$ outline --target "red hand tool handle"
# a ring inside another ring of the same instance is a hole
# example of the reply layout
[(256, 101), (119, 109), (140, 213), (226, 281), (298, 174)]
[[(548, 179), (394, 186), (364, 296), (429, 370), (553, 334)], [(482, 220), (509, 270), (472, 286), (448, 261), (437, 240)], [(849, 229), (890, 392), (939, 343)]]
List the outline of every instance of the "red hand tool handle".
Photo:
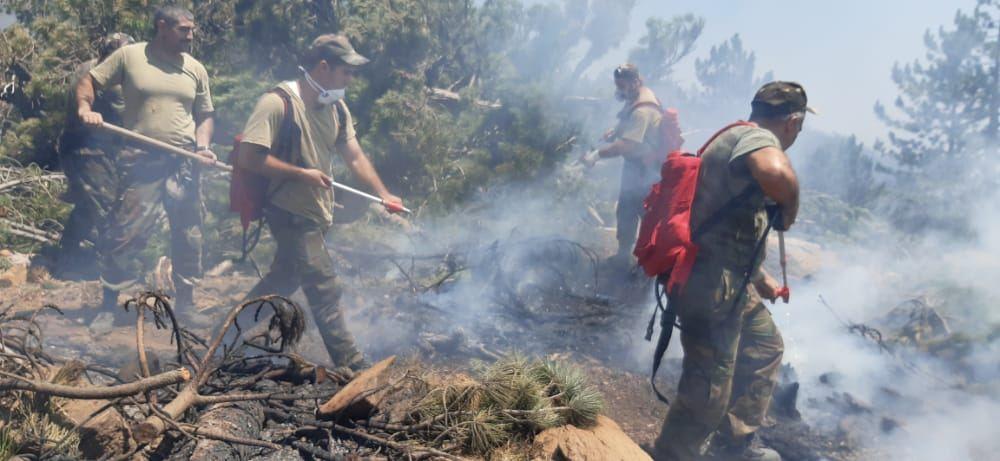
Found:
[(776, 292), (776, 297), (779, 297), (783, 299), (784, 303), (788, 304), (790, 297), (790, 291), (789, 287), (785, 286), (781, 288)]
[(383, 204), (388, 211), (392, 213), (401, 213), (407, 210), (400, 204), (395, 203), (387, 201), (383, 201)]

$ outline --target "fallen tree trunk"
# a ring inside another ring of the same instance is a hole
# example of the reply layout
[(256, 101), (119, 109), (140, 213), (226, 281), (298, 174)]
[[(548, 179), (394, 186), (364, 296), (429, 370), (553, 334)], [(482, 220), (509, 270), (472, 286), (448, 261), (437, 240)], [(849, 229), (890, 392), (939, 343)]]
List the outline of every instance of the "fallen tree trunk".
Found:
[[(198, 432), (209, 431), (225, 434), (232, 437), (253, 440), (258, 440), (265, 420), (263, 407), (259, 402), (253, 401), (237, 402), (213, 405), (199, 418), (197, 424)], [(206, 438), (197, 442), (191, 455), (191, 459), (210, 459), (223, 461), (230, 460), (236, 461), (253, 456), (257, 452), (257, 448), (246, 445), (229, 443), (223, 441)]]

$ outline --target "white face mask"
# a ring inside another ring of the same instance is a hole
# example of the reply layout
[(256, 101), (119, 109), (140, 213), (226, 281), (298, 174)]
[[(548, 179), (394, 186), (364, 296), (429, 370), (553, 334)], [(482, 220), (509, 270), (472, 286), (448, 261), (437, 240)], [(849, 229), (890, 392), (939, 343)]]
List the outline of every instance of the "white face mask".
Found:
[(299, 66), (299, 70), (303, 73), (307, 82), (314, 90), (318, 92), (318, 96), (317, 101), (323, 105), (331, 105), (345, 98), (346, 89), (340, 89), (328, 90), (319, 85), (303, 67)]

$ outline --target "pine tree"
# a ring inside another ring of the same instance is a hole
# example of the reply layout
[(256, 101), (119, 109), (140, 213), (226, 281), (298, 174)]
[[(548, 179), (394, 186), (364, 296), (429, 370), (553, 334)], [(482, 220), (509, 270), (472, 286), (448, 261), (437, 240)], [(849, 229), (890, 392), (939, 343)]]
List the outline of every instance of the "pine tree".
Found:
[(746, 117), (749, 112), (749, 103), (757, 89), (764, 83), (773, 79), (772, 73), (767, 72), (760, 77), (756, 77), (756, 55), (751, 51), (745, 50), (739, 34), (735, 34), (729, 40), (711, 48), (708, 59), (697, 59), (695, 63), (696, 76), (704, 91), (700, 96), (705, 106), (726, 115), (729, 120)]
[(894, 198), (881, 206), (900, 229), (917, 232), (935, 229), (962, 233), (968, 232), (966, 221), (973, 211), (977, 200), (995, 193), (998, 184), (996, 162), (1000, 105), (1000, 0), (979, 0), (971, 13), (957, 11), (951, 29), (940, 28), (935, 32), (928, 31), (923, 39), (927, 50), (925, 60), (894, 67), (892, 77), (901, 92), (890, 109), (878, 102), (875, 107), (876, 113), (890, 129), (887, 142), (879, 142), (875, 146), (885, 157), (896, 182)]
[(971, 160), (996, 152), (994, 143), (998, 139), (1000, 104), (1000, 0), (979, 0), (972, 13), (956, 12), (953, 29), (940, 28), (936, 33), (928, 31), (923, 39), (927, 49), (925, 60), (893, 67), (892, 78), (901, 92), (889, 109), (880, 102), (875, 105), (875, 112), (891, 130), (887, 142), (879, 145), (880, 150), (896, 161), (904, 172), (919, 174), (938, 160)]
[(669, 21), (661, 18), (651, 18), (646, 21), (646, 34), (639, 40), (639, 45), (630, 52), (629, 61), (637, 65), (640, 69), (648, 85), (668, 81), (676, 64), (693, 51), (695, 43), (700, 36), (705, 24), (704, 19), (689, 14), (675, 17)]

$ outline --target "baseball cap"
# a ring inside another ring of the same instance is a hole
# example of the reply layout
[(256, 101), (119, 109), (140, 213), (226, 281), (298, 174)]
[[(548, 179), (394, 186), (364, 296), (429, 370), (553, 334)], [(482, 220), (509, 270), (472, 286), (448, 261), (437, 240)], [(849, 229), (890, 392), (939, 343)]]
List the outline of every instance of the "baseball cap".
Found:
[(756, 93), (751, 104), (754, 113), (764, 116), (781, 116), (804, 111), (812, 113), (817, 113), (813, 108), (807, 105), (807, 96), (801, 84), (795, 82), (775, 81), (763, 85)]
[(369, 59), (356, 52), (349, 40), (345, 35), (339, 34), (324, 34), (316, 38), (312, 43), (310, 50), (310, 54), (317, 54), (324, 55), (329, 54), (338, 57), (346, 63), (353, 66), (360, 66), (369, 62)]
[(630, 63), (626, 63), (619, 66), (615, 69), (613, 74), (615, 79), (632, 80), (638, 80), (640, 75), (639, 74), (639, 70), (637, 66)]

